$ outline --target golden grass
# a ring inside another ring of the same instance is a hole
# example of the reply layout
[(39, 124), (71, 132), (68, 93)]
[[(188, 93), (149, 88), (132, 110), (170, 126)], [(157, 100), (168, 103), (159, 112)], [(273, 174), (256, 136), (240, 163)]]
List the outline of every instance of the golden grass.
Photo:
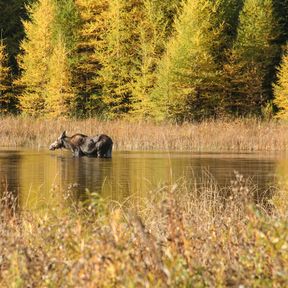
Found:
[[(13, 197), (8, 193), (2, 197), (0, 219), (0, 287), (241, 287), (288, 287), (288, 211), (275, 205), (260, 202), (255, 205), (253, 193), (241, 175), (236, 174), (231, 186), (221, 191), (212, 183), (192, 191), (188, 189), (189, 185), (183, 180), (155, 191), (140, 205), (136, 206), (107, 203), (96, 195), (92, 195), (86, 203), (76, 203), (61, 216), (54, 214), (52, 209), (40, 217), (31, 213), (15, 213)], [(277, 204), (284, 192), (277, 193)]]
[(112, 121), (108, 122), (95, 119), (77, 120), (51, 120), (35, 119), (19, 117), (6, 117), (0, 119), (0, 146), (13, 147), (46, 147), (58, 137), (63, 130), (67, 130), (69, 136), (75, 133), (83, 133), (89, 135), (95, 135), (101, 133), (105, 133), (111, 136), (114, 142), (114, 149), (119, 150), (167, 150), (190, 151), (284, 151), (288, 149), (288, 124), (276, 122), (263, 122), (253, 119), (247, 119), (224, 121), (221, 120), (204, 122), (197, 124), (185, 124), (181, 125), (165, 124), (158, 124), (138, 122)]

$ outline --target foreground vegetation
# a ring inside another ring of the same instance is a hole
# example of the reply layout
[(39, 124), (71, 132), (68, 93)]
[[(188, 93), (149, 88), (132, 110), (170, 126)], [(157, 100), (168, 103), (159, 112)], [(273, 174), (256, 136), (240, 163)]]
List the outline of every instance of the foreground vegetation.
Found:
[(50, 120), (16, 117), (5, 117), (0, 120), (0, 147), (22, 147), (45, 148), (61, 134), (66, 129), (69, 136), (75, 133), (83, 133), (89, 135), (95, 135), (101, 133), (105, 133), (111, 136), (114, 142), (114, 150), (167, 150), (190, 151), (286, 151), (288, 148), (288, 134), (287, 123), (282, 123), (274, 121), (268, 122), (264, 122), (253, 119), (242, 119), (226, 121), (222, 120), (214, 121), (208, 121), (196, 124), (184, 124), (180, 125), (172, 124), (155, 124), (151, 122), (100, 121), (96, 119), (76, 120), (70, 119), (54, 120)]
[(0, 287), (241, 287), (288, 287), (288, 236), (287, 191), (278, 191), (271, 200), (255, 199), (256, 192), (242, 176), (236, 173), (230, 187), (221, 190), (213, 183), (190, 190), (187, 182), (182, 180), (153, 192), (147, 199), (141, 201), (127, 200), (125, 204), (107, 202), (94, 193), (90, 194), (86, 201), (78, 203), (73, 200), (73, 195), (64, 195), (70, 204), (69, 208), (60, 206), (32, 212), (21, 211), (17, 205), (17, 199), (7, 191), (2, 194), (0, 221)]
[[(18, 199), (10, 192), (7, 186), (0, 188), (0, 287), (240, 287), (288, 287), (288, 191), (278, 188), (271, 199), (271, 191), (260, 198), (258, 191), (237, 172), (229, 187), (221, 188), (209, 180), (201, 186), (193, 185), (185, 179), (181, 179), (176, 183), (170, 183), (150, 193), (146, 199), (126, 199), (123, 204), (103, 199), (95, 193), (89, 193), (81, 203), (74, 198), (73, 191), (50, 190), (60, 196), (62, 192), (65, 200), (52, 207), (47, 204), (38, 211), (26, 211), (22, 209)], [(7, 117), (1, 119), (0, 132), (0, 146), (13, 147), (47, 147), (63, 130), (67, 130), (69, 135), (78, 132), (90, 134), (106, 133), (112, 136), (117, 150), (166, 149), (203, 151), (288, 150), (287, 124), (246, 119), (231, 121), (214, 121), (183, 125), (157, 124), (142, 122), (133, 123), (121, 121), (102, 122), (96, 119), (76, 120), (49, 120), (26, 118)]]

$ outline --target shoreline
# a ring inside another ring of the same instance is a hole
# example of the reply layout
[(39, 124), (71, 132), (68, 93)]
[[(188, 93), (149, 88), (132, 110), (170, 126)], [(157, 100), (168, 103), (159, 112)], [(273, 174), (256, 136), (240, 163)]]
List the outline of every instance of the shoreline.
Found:
[(114, 143), (113, 150), (124, 151), (124, 150), (141, 151), (171, 151), (216, 152), (241, 152), (264, 151), (288, 151), (288, 124), (284, 122), (278, 122), (274, 121), (266, 122), (254, 119), (242, 119), (225, 121), (221, 120), (198, 123), (186, 123), (181, 125), (175, 124), (156, 124), (147, 122), (109, 121), (100, 121), (96, 119), (75, 120), (71, 119), (53, 120), (36, 119), (19, 117), (5, 117), (0, 119), (0, 147), (46, 147), (58, 137), (66, 129), (68, 135), (72, 135), (76, 133), (82, 133), (91, 136), (103, 133), (112, 137)]

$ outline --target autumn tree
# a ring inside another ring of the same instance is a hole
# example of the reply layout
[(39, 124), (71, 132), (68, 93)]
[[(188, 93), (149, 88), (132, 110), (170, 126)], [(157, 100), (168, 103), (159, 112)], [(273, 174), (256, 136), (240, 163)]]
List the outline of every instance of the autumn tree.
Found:
[(74, 0), (54, 0), (56, 8), (55, 10), (55, 14), (53, 26), (53, 37), (57, 44), (59, 39), (59, 34), (63, 40), (60, 40), (65, 42), (66, 50), (69, 56), (69, 61), (73, 64), (75, 60), (76, 44), (77, 46), (79, 36), (78, 29), (80, 25), (80, 13), (76, 4)]
[(283, 56), (283, 58), (277, 74), (277, 81), (274, 85), (274, 96), (275, 94), (274, 104), (278, 107), (278, 111), (276, 115), (279, 118), (288, 120), (288, 56), (287, 51)]
[(167, 51), (162, 60), (159, 67), (157, 83), (153, 96), (153, 100), (157, 109), (157, 118), (171, 118), (178, 121), (189, 120), (199, 120), (208, 117), (213, 117), (217, 115), (218, 108), (221, 104), (221, 95), (220, 91), (221, 75), (218, 63), (215, 61), (220, 46), (221, 48), (221, 37), (223, 29), (223, 24), (219, 19), (218, 14), (222, 15), (222, 1), (199, 0), (199, 1), (188, 0), (182, 7), (182, 13), (177, 20), (175, 24), (175, 34), (167, 46)]
[(55, 6), (53, 0), (42, 0), (32, 5), (29, 9), (29, 14), (32, 21), (25, 21), (23, 22), (26, 34), (26, 37), (21, 44), (21, 49), (23, 53), (19, 55), (18, 61), (22, 72), (20, 79), (15, 84), (24, 88), (19, 98), (20, 102), (20, 106), (23, 113), (33, 116), (39, 116), (43, 113), (45, 106), (46, 90), (46, 86), (49, 79), (48, 76), (48, 65), (52, 51), (52, 44), (53, 22), (55, 15)]
[(101, 87), (101, 98), (105, 107), (105, 115), (110, 118), (121, 117), (131, 110), (131, 101), (133, 86), (133, 74), (135, 73), (138, 50), (136, 30), (138, 22), (132, 19), (138, 19), (137, 15), (139, 7), (137, 0), (131, 0), (127, 1), (121, 0), (110, 0), (107, 11), (105, 12), (104, 25), (106, 29), (102, 31), (99, 41), (96, 43), (95, 56), (100, 66), (97, 77), (95, 79), (96, 83)]
[[(173, 16), (175, 16), (178, 1), (165, 2), (161, 1), (144, 0), (142, 6), (139, 5), (138, 18), (137, 25), (134, 29), (135, 36), (138, 40), (134, 45), (138, 47), (135, 57), (135, 72), (132, 76), (131, 83), (133, 83), (131, 101), (131, 110), (129, 111), (130, 117), (141, 119), (149, 117), (154, 114), (153, 107), (150, 96), (156, 81), (156, 69), (165, 49), (165, 44), (171, 33)], [(170, 9), (174, 12), (175, 13), (171, 13)]]
[[(163, 5), (161, 1), (141, 0), (131, 0), (127, 1), (111, 0), (102, 5), (102, 11), (98, 16), (93, 27), (97, 34), (93, 41), (94, 46), (96, 65), (98, 64), (94, 79), (95, 88), (99, 96), (97, 99), (101, 100), (103, 111), (106, 117), (110, 118), (121, 117), (135, 117), (139, 118), (144, 117), (149, 114), (150, 108), (149, 94), (155, 82), (155, 69), (158, 61), (164, 50), (164, 43), (169, 33), (168, 23), (170, 25), (173, 17), (169, 14), (170, 20), (164, 19), (169, 5)], [(174, 0), (171, 4), (173, 8), (178, 1)]]
[[(42, 0), (32, 5), (29, 9), (29, 14), (31, 21), (24, 21), (26, 37), (20, 46), (23, 52), (19, 57), (19, 62), (22, 72), (20, 79), (16, 80), (16, 85), (22, 88), (22, 92), (19, 98), (22, 112), (32, 116), (52, 116), (56, 117), (65, 115), (68, 116), (68, 111), (72, 113), (74, 105), (74, 94), (71, 87), (70, 65), (68, 56), (70, 51), (67, 47), (72, 49), (72, 40), (68, 41), (74, 34), (70, 32), (65, 32), (65, 25), (69, 27), (68, 23), (74, 23), (66, 19), (65, 21), (60, 17), (63, 10), (67, 12), (71, 1), (66, 1), (66, 7), (64, 4), (60, 5), (58, 1), (52, 0)], [(70, 108), (68, 102), (72, 105)]]
[(44, 112), (47, 117), (53, 117), (55, 118), (72, 116), (75, 111), (76, 98), (75, 94), (71, 85), (71, 72), (67, 56), (68, 53), (66, 49), (64, 40), (59, 36), (56, 42), (48, 64), (48, 70), (47, 74), (48, 78), (47, 84), (45, 86), (46, 91), (45, 100), (45, 108)]
[(98, 42), (101, 41), (103, 33), (106, 29), (104, 21), (106, 11), (108, 7), (108, 0), (102, 0), (97, 1), (91, 0), (77, 0), (75, 1), (79, 16), (79, 21), (77, 30), (78, 38), (76, 44), (75, 55), (76, 53), (76, 60), (73, 66), (73, 78), (72, 76), (73, 86), (77, 92), (77, 104), (78, 116), (90, 116), (100, 114), (103, 109), (103, 105), (100, 97), (101, 95), (101, 90), (98, 84), (94, 82), (100, 68), (99, 63), (95, 56), (95, 50)]
[(8, 66), (8, 56), (6, 52), (6, 44), (5, 46), (2, 39), (0, 42), (0, 114), (6, 113), (10, 111), (11, 111), (11, 103), (13, 98), (11, 94), (11, 84), (10, 69)]
[[(168, 1), (156, 0), (147, 0), (145, 5), (148, 9), (148, 17), (151, 13), (150, 17), (156, 17), (153, 19), (157, 19), (156, 23), (154, 23), (163, 27), (165, 32), (163, 36), (164, 36), (165, 41), (169, 39), (173, 33), (175, 27), (174, 26), (175, 19), (176, 19), (179, 13), (181, 13), (183, 1), (181, 0), (172, 0)], [(149, 6), (151, 10), (153, 11), (149, 11)]]
[(134, 117), (149, 109), (147, 94), (153, 83), (156, 60), (164, 50), (164, 38), (171, 34), (173, 18), (176, 13), (177, 7), (181, 1), (177, 0), (170, 1), (169, 3), (157, 0), (147, 0), (111, 1), (103, 0), (99, 1), (83, 0), (76, 0), (81, 20), (77, 50), (79, 62), (74, 70), (74, 85), (77, 86), (79, 108), (87, 115), (104, 114), (108, 117), (117, 117), (131, 111)]
[(238, 115), (249, 115), (253, 114), (260, 115), (262, 106), (266, 105), (268, 100), (272, 98), (272, 85), (275, 62), (280, 49), (275, 42), (279, 30), (274, 16), (273, 9), (272, 0), (246, 0), (240, 14), (236, 40), (230, 52), (228, 64), (225, 66), (226, 86), (227, 90), (226, 97), (226, 109), (231, 113)]

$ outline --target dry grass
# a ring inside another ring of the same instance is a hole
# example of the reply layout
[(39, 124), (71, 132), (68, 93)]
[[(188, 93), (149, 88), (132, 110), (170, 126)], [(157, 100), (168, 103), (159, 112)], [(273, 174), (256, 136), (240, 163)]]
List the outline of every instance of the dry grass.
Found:
[(135, 123), (120, 121), (115, 121), (107, 122), (94, 119), (80, 120), (50, 120), (10, 117), (0, 118), (0, 146), (13, 147), (25, 146), (32, 147), (46, 147), (59, 136), (63, 130), (67, 130), (69, 135), (80, 132), (89, 135), (94, 135), (100, 133), (105, 133), (111, 136), (115, 143), (114, 148), (117, 150), (166, 150), (191, 151), (283, 151), (288, 150), (288, 124), (276, 122), (263, 122), (253, 119), (245, 119), (232, 121), (211, 121), (198, 124), (191, 124), (175, 125), (169, 124)]
[[(136, 206), (107, 203), (96, 195), (92, 195), (86, 203), (75, 203), (61, 216), (54, 214), (52, 209), (40, 217), (31, 213), (15, 212), (17, 202), (9, 193), (2, 196), (0, 224), (0, 287), (241, 287), (288, 287), (288, 227), (287, 209), (276, 206), (267, 210), (267, 203), (254, 204), (253, 193), (241, 175), (236, 174), (231, 186), (221, 191), (212, 183), (194, 190), (188, 190), (189, 185), (183, 180), (155, 191), (140, 205)], [(287, 192), (277, 193), (277, 203)]]

